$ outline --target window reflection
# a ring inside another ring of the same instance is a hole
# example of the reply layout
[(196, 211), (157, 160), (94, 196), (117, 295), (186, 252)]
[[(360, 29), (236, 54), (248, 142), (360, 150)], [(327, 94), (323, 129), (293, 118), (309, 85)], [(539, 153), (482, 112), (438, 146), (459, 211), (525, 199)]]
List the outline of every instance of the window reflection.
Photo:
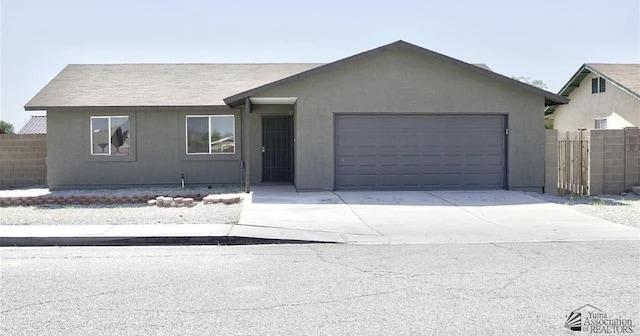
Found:
[(234, 116), (226, 115), (216, 115), (212, 116), (187, 116), (186, 120), (187, 128), (187, 154), (205, 154), (228, 153), (235, 153), (235, 123)]
[(91, 155), (130, 155), (130, 126), (129, 117), (91, 117)]

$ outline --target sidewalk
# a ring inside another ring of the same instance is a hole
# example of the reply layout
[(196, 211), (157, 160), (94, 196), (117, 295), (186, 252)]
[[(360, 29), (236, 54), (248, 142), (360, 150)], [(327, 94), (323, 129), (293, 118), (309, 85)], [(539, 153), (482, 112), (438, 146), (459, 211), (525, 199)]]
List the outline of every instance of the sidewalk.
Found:
[(286, 243), (306, 243), (310, 242), (325, 243), (340, 243), (344, 241), (339, 234), (322, 233), (285, 229), (246, 226), (234, 224), (177, 224), (175, 225), (30, 225), (10, 225), (0, 226), (0, 246), (63, 246), (67, 245), (82, 246), (126, 246), (149, 245), (227, 245), (250, 244)]
[[(289, 243), (346, 243), (345, 239), (338, 233), (323, 232), (287, 227), (267, 227), (258, 225), (226, 224), (208, 224), (222, 218), (219, 216), (207, 216), (208, 206), (197, 205), (196, 207), (175, 212), (180, 209), (161, 209), (145, 207), (139, 208), (145, 210), (155, 210), (154, 215), (147, 218), (135, 218), (139, 213), (124, 212), (119, 214), (121, 217), (132, 216), (130, 224), (124, 224), (119, 220), (106, 220), (105, 215), (89, 215), (97, 209), (75, 209), (73, 219), (69, 216), (44, 217), (40, 214), (34, 224), (16, 225), (0, 225), (0, 246), (122, 246), (153, 245), (223, 245)], [(5, 191), (5, 194), (12, 193), (21, 195), (36, 196), (47, 191), (46, 189), (35, 189), (24, 191)], [(74, 195), (78, 193), (94, 195), (96, 191), (75, 191), (64, 194)], [(131, 190), (116, 190), (108, 192), (115, 194), (131, 193)], [(45, 225), (52, 220), (63, 220), (61, 224)], [(251, 194), (243, 196), (248, 199), (242, 206), (251, 204)], [(157, 221), (157, 215), (166, 211), (161, 221)], [(165, 195), (168, 190), (162, 189), (157, 192)], [(101, 222), (106, 224), (83, 224), (83, 221), (90, 223)], [(231, 206), (225, 206), (217, 210), (226, 209)], [(174, 221), (181, 224), (171, 224)], [(123, 211), (128, 208), (125, 204)], [(75, 223), (63, 222), (70, 221)]]

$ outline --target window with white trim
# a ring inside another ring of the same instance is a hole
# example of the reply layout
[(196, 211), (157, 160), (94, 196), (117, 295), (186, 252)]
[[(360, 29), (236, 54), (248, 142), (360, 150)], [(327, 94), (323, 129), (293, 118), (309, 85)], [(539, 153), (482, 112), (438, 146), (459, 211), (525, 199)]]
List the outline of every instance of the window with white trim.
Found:
[(198, 115), (196, 116), (186, 116), (186, 154), (235, 154), (235, 119), (233, 115)]
[(598, 118), (594, 119), (594, 125), (595, 129), (607, 129), (607, 118)]
[(91, 143), (91, 155), (119, 155), (123, 156), (130, 155), (130, 124), (128, 116), (92, 116), (90, 119)]

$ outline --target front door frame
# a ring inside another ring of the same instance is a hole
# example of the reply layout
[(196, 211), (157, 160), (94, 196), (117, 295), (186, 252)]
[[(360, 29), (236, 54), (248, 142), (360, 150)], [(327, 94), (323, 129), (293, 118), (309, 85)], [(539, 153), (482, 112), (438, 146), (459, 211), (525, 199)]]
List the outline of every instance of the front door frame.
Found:
[[(261, 156), (262, 161), (261, 174), (261, 181), (264, 183), (294, 183), (294, 157), (295, 153), (294, 148), (294, 117), (290, 114), (261, 115), (261, 137), (262, 141)], [(281, 125), (274, 124), (266, 127), (265, 119), (271, 119), (275, 122), (282, 122), (286, 125)], [(283, 127), (286, 129), (272, 130), (268, 128), (272, 126), (279, 127)], [(271, 133), (269, 136), (267, 132)]]

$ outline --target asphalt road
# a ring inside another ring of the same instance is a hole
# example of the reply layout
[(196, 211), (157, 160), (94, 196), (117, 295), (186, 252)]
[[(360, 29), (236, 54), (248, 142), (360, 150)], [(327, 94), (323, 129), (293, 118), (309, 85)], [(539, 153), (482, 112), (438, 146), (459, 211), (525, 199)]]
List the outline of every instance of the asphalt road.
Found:
[(639, 332), (640, 246), (639, 241), (619, 242), (522, 243), (512, 244), (360, 246), (342, 245), (163, 247), (0, 248), (1, 282), (0, 333), (9, 335), (373, 335), (577, 335), (564, 327), (568, 313), (588, 303), (615, 317), (633, 320), (635, 333)]

